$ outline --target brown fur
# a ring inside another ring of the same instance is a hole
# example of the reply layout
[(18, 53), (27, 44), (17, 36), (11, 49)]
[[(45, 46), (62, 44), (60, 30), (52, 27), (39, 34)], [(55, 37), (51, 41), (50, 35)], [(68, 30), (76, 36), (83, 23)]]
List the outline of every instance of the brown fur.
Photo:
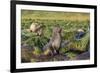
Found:
[(49, 43), (46, 44), (43, 49), (46, 50), (47, 49), (51, 49), (52, 53), (53, 54), (57, 54), (59, 51), (59, 49), (61, 45), (61, 28), (57, 26), (53, 28), (53, 31), (52, 36), (49, 42)]

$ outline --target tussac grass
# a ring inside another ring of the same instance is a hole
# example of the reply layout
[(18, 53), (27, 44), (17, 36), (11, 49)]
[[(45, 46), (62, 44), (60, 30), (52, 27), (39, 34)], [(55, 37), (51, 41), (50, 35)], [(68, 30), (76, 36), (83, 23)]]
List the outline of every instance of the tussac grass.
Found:
[[(21, 42), (23, 44), (27, 44), (29, 46), (34, 47), (34, 46), (39, 50), (35, 52), (39, 54), (44, 45), (50, 40), (52, 34), (52, 30), (55, 25), (57, 25), (61, 27), (63, 29), (62, 34), (62, 40), (69, 40), (71, 44), (69, 45), (65, 48), (60, 48), (60, 52), (61, 52), (68, 55), (71, 59), (75, 57), (75, 56), (79, 54), (78, 53), (72, 52), (68, 52), (68, 50), (72, 49), (72, 48), (76, 50), (77, 51), (81, 51), (79, 52), (85, 51), (89, 48), (86, 47), (89, 46), (89, 40), (90, 38), (88, 29), (90, 24), (90, 17), (89, 13), (84, 13), (68, 12), (61, 12), (45, 11), (38, 11), (26, 10), (22, 10), (21, 15), (21, 39), (22, 37)], [(44, 29), (44, 35), (43, 35), (40, 37), (33, 34), (35, 33), (30, 33), (25, 29), (28, 29), (30, 26), (32, 22), (36, 22), (41, 23), (45, 26)], [(80, 40), (75, 40), (76, 31), (81, 28), (85, 31), (85, 36)], [(34, 60), (33, 57), (32, 60)]]

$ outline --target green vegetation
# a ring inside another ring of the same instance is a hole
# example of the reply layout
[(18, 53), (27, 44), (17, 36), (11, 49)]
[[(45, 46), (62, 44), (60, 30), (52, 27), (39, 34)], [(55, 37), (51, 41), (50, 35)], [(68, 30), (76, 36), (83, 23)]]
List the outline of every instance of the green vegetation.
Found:
[[(73, 49), (76, 51), (82, 52), (88, 50), (88, 47), (86, 46), (89, 46), (89, 40), (90, 38), (88, 29), (90, 24), (90, 17), (89, 13), (83, 13), (67, 12), (60, 12), (44, 11), (38, 11), (26, 10), (22, 10), (21, 15), (21, 44), (27, 44), (29, 46), (34, 47), (35, 45), (35, 52), (33, 49), (32, 53), (37, 55), (41, 55), (42, 54), (42, 50), (43, 46), (45, 46), (48, 41), (49, 41), (52, 34), (52, 30), (55, 25), (59, 26), (63, 29), (61, 35), (62, 33), (62, 40), (68, 40), (70, 41), (70, 45), (69, 43), (68, 46), (64, 48), (60, 48), (60, 52), (66, 55), (69, 55), (67, 56), (71, 59), (74, 59), (77, 54), (78, 56), (78, 53), (74, 52), (75, 51), (71, 52), (68, 50)], [(33, 32), (28, 32), (27, 29), (29, 29), (30, 25), (34, 22), (37, 22), (43, 25), (44, 27), (43, 34), (40, 38), (40, 36), (36, 36)], [(80, 28), (84, 30), (85, 34), (80, 40), (76, 40), (75, 37), (76, 34), (78, 29), (80, 29)], [(32, 62), (36, 62), (37, 60), (36, 61), (33, 57), (31, 60)]]

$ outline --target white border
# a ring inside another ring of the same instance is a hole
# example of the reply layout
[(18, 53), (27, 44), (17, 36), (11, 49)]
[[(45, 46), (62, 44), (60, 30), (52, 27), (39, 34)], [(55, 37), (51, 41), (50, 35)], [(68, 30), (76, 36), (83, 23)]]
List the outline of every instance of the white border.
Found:
[[(32, 68), (47, 67), (62, 66), (66, 66), (81, 65), (94, 64), (94, 10), (92, 9), (76, 8), (62, 7), (58, 7), (46, 6), (42, 6), (28, 5), (16, 5), (16, 68), (19, 69), (28, 68)], [(53, 62), (45, 62), (31, 63), (21, 63), (21, 47), (20, 49), (21, 45), (20, 46), (21, 42), (21, 36), (20, 38), (21, 34), (21, 25), (20, 27), (21, 23), (21, 9), (34, 10), (39, 10), (54, 11), (58, 11), (73, 12), (83, 12), (90, 13), (90, 37), (91, 35), (90, 40), (90, 60), (86, 60), (76, 61), (67, 61)]]

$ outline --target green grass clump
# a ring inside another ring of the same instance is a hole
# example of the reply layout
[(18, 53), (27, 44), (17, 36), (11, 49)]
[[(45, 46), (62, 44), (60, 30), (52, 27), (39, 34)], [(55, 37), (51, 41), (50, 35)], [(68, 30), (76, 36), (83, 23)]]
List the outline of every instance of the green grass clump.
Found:
[(74, 40), (70, 46), (69, 45), (70, 49), (72, 49), (80, 51), (85, 51), (89, 48), (87, 47), (89, 44), (89, 39), (90, 41), (89, 37), (89, 33), (86, 33), (84, 37), (82, 39), (78, 40)]

